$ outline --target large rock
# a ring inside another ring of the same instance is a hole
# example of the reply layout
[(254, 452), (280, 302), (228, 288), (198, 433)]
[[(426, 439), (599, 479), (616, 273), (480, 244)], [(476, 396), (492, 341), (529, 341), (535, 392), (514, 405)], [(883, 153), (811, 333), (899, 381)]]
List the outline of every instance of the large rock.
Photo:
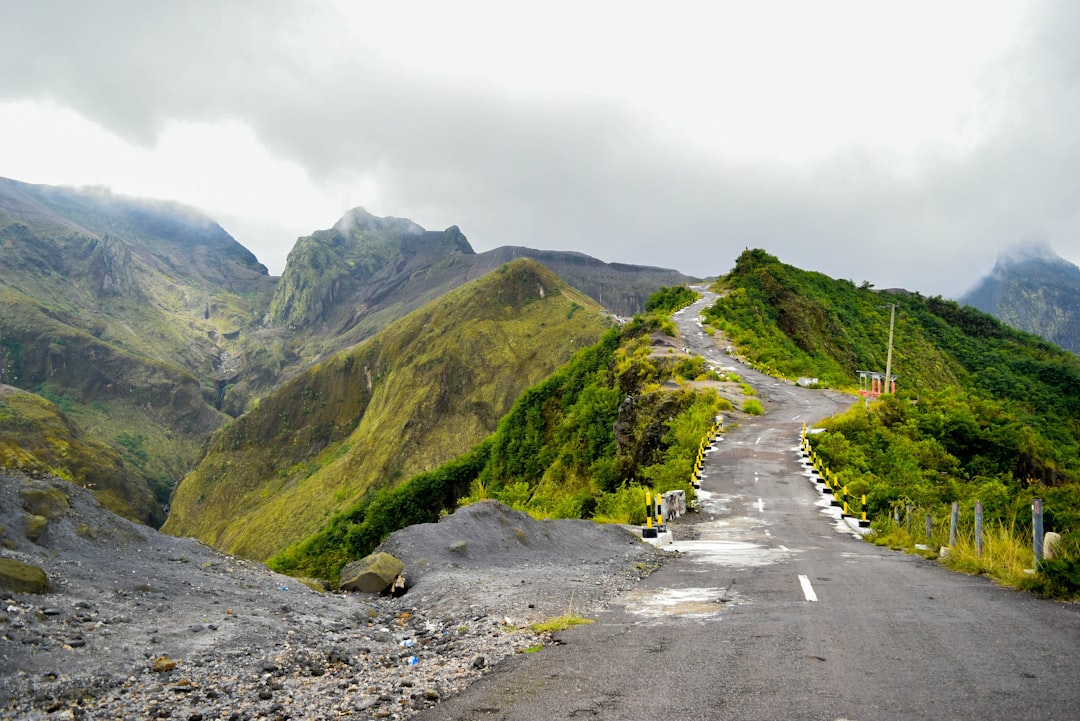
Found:
[(51, 590), (45, 572), (39, 567), (9, 558), (0, 558), (0, 590), (18, 593), (44, 593)]
[(63, 516), (69, 510), (69, 500), (62, 492), (54, 488), (38, 488), (28, 487), (19, 489), (18, 495), (23, 506), (30, 514), (43, 517), (50, 520)]
[(381, 593), (389, 588), (404, 569), (404, 563), (388, 553), (382, 552), (377, 552), (346, 565), (342, 570), (339, 577), (339, 586), (342, 590), (372, 593)]

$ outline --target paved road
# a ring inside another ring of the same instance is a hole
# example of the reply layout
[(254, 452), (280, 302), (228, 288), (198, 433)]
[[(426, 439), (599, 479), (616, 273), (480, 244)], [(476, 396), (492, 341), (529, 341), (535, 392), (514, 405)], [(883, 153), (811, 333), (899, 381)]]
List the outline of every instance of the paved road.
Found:
[[(745, 379), (758, 388), (768, 413), (741, 421), (707, 458), (696, 540), (677, 543), (682, 553), (589, 624), (560, 634), (563, 644), (509, 660), (465, 692), (417, 718), (466, 720), (639, 719), (980, 719), (1080, 719), (1080, 607), (1045, 601), (950, 572), (921, 558), (879, 549), (857, 538), (827, 507), (806, 475), (797, 453), (800, 424), (834, 413), (850, 402), (837, 395), (797, 388), (738, 366)], [(707, 298), (677, 316), (687, 347), (726, 365), (733, 364), (694, 323)]]

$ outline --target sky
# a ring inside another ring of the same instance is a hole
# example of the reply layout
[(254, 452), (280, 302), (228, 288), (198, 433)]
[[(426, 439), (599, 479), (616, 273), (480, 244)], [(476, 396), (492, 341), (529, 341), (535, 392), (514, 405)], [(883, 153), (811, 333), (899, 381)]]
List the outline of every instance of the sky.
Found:
[(407, 217), (431, 230), (458, 225), (478, 252), (505, 245), (584, 252), (602, 260), (674, 268), (699, 278), (727, 273), (744, 247), (761, 247), (787, 263), (862, 283), (957, 298), (992, 269), (997, 253), (1020, 242), (1046, 242), (1064, 259), (1080, 260), (1080, 3), (977, 0), (681, 2), (551, 0), (540, 2), (172, 0), (0, 0), (0, 176), (35, 184), (104, 186), (119, 194), (179, 201), (207, 212), (278, 276), (297, 237), (330, 226), (357, 205), (379, 216)]

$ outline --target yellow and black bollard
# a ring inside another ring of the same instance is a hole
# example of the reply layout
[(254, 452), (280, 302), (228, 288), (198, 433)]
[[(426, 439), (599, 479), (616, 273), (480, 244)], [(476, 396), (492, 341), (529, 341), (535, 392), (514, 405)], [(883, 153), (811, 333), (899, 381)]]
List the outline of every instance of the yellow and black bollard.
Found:
[(657, 530), (653, 525), (653, 509), (652, 496), (650, 491), (645, 491), (645, 502), (646, 518), (645, 525), (642, 529), (642, 538), (658, 538)]

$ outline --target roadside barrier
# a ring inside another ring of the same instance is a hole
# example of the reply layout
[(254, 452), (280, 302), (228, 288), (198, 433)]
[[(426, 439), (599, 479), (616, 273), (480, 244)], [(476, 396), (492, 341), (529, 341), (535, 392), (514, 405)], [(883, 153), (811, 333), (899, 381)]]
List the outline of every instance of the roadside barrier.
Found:
[(720, 437), (723, 432), (723, 416), (717, 415), (714, 419), (713, 424), (700, 441), (693, 466), (690, 483), (695, 492), (700, 491), (700, 481), (702, 476), (704, 456), (708, 451), (713, 449), (713, 447)]
[(658, 534), (658, 530), (653, 525), (653, 506), (652, 493), (646, 489), (645, 494), (645, 525), (642, 529), (642, 538), (657, 538)]
[(868, 519), (868, 497), (864, 494), (858, 497), (850, 493), (848, 485), (841, 485), (839, 481), (824, 464), (811, 446), (807, 427), (804, 422), (800, 436), (800, 453), (812, 469), (811, 479), (821, 486), (822, 492), (831, 496), (831, 505), (840, 508), (843, 517), (856, 519), (858, 526), (862, 528), (869, 527), (870, 523)]

